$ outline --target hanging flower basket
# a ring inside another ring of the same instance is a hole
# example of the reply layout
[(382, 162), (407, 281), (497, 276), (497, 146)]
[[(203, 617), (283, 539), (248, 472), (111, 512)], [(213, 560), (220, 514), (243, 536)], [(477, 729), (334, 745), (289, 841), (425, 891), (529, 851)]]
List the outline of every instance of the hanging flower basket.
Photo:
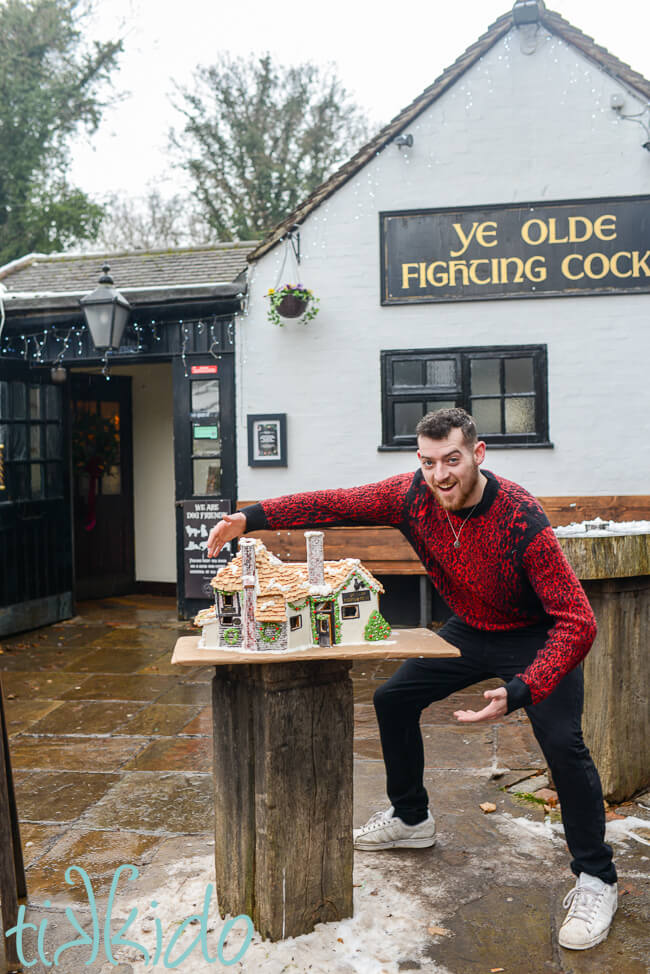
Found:
[(276, 325), (283, 326), (283, 319), (300, 319), (303, 324), (315, 317), (319, 310), (318, 305), (319, 301), (310, 290), (301, 285), (285, 284), (282, 288), (270, 289), (267, 294), (270, 304), (268, 315), (269, 320)]

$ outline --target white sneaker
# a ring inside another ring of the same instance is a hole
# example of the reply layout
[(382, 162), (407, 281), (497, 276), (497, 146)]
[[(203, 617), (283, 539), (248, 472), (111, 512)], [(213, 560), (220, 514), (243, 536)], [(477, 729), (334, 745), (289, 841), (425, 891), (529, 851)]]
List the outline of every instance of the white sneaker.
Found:
[(606, 939), (617, 907), (617, 884), (607, 884), (596, 877), (580, 872), (576, 885), (563, 900), (563, 908), (570, 908), (559, 932), (559, 944), (564, 948), (576, 950), (589, 949)]
[(355, 849), (367, 851), (397, 848), (421, 848), (433, 846), (435, 842), (435, 822), (429, 811), (426, 820), (413, 826), (407, 824), (393, 814), (395, 809), (391, 806), (388, 810), (373, 815), (365, 825), (353, 831), (353, 843)]

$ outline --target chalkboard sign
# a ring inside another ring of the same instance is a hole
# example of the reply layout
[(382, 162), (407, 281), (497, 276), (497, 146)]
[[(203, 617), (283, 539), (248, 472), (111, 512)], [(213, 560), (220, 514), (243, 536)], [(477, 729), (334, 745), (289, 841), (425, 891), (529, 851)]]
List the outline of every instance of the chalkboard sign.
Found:
[(206, 552), (207, 540), (211, 529), (220, 520), (222, 515), (231, 513), (231, 500), (220, 499), (212, 501), (183, 501), (183, 538), (185, 595), (186, 599), (198, 599), (210, 601), (214, 598), (210, 582), (221, 566), (228, 563), (237, 551), (237, 541), (229, 542), (216, 558), (208, 558)]

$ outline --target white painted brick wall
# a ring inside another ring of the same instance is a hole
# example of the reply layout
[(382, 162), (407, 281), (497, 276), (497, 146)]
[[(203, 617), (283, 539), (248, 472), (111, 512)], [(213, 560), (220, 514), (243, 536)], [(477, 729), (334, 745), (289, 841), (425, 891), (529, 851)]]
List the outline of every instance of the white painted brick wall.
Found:
[[(609, 106), (612, 92), (624, 94), (626, 112), (640, 111), (644, 104), (566, 43), (543, 32), (535, 54), (521, 54), (517, 32), (513, 30), (409, 128), (415, 139), (413, 149), (387, 148), (306, 220), (301, 229), (301, 281), (321, 297), (321, 313), (305, 326), (292, 322), (279, 329), (267, 322), (267, 289), (276, 285), (284, 248), (278, 246), (259, 261), (252, 275), (249, 312), (238, 324), (237, 381), (239, 499), (250, 500), (297, 490), (369, 482), (415, 467), (411, 454), (376, 452), (381, 439), (380, 349), (543, 343), (548, 346), (550, 434), (555, 449), (488, 450), (487, 466), (542, 495), (649, 493), (647, 438), (650, 409), (648, 370), (650, 295), (555, 298), (380, 307), (379, 211), (632, 195), (650, 192), (650, 154), (641, 148), (641, 127), (618, 119)], [(246, 414), (285, 412), (288, 417), (288, 468), (262, 469), (247, 466)], [(296, 280), (290, 259), (280, 282)]]

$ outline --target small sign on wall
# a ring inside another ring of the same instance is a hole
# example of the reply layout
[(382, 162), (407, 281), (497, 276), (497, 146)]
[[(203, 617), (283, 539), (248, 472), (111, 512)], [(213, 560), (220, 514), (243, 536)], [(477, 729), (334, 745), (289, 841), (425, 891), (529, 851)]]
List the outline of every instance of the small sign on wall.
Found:
[(248, 416), (248, 466), (287, 466), (287, 459), (286, 414), (257, 414)]
[(209, 559), (206, 552), (207, 540), (211, 529), (220, 520), (222, 515), (231, 513), (231, 502), (227, 498), (211, 501), (184, 501), (182, 505), (183, 513), (183, 540), (185, 597), (191, 599), (213, 600), (213, 593), (210, 582), (222, 565), (227, 564), (237, 551), (237, 541), (227, 543), (217, 557)]

